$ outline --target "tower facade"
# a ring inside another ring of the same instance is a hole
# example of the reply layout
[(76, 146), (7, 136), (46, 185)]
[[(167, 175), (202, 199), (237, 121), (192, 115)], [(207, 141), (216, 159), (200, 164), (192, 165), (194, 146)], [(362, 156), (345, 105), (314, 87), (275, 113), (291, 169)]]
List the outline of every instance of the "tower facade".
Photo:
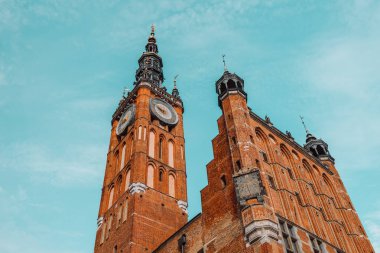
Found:
[(151, 252), (167, 238), (187, 222), (187, 197), (186, 180), (185, 145), (183, 126), (183, 116), (184, 108), (177, 88), (170, 94), (163, 85), (164, 78), (162, 69), (163, 65), (156, 42), (153, 26), (145, 51), (140, 58), (133, 90), (124, 95), (112, 117), (112, 126), (99, 211), (95, 247), (95, 253), (108, 253)]
[(304, 146), (297, 144), (289, 132), (283, 133), (274, 126), (269, 117), (263, 119), (256, 115), (247, 105), (247, 97), (244, 80), (237, 75), (226, 70), (216, 84), (216, 91), (218, 95), (218, 102), (223, 114), (218, 120), (219, 133), (212, 141), (214, 158), (207, 166), (208, 185), (201, 191), (202, 213), (196, 216), (157, 248), (154, 252), (187, 252), (192, 253), (213, 252), (238, 253), (243, 252), (266, 253), (375, 253), (336, 168), (326, 142), (315, 137), (307, 131), (307, 140)]

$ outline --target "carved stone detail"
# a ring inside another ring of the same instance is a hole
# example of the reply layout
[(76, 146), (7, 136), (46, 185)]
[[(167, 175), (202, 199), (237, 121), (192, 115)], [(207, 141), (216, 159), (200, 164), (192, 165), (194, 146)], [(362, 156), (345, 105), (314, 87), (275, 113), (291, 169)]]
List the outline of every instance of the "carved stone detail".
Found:
[(188, 213), (187, 209), (188, 205), (188, 203), (184, 201), (180, 200), (178, 200), (177, 203), (179, 207), (180, 208), (186, 213)]
[(97, 220), (97, 227), (98, 225), (97, 229), (99, 229), (103, 223), (104, 218), (102, 217), (104, 216), (100, 216)]
[(129, 187), (129, 191), (132, 196), (135, 193), (141, 193), (145, 192), (148, 187), (144, 184), (139, 182), (135, 183), (132, 183)]
[(279, 229), (277, 223), (274, 222), (270, 220), (258, 220), (260, 221), (255, 221), (251, 223), (244, 228), (245, 236), (247, 242), (246, 246), (248, 247), (253, 244), (257, 242), (261, 244), (267, 242), (274, 241), (278, 241), (279, 239)]

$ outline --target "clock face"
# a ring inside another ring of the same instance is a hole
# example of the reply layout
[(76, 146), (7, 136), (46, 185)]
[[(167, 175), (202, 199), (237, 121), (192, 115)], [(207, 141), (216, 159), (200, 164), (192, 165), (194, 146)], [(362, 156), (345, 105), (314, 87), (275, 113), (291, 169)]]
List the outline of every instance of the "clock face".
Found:
[(160, 99), (155, 98), (150, 100), (150, 109), (151, 113), (163, 123), (167, 125), (176, 125), (178, 121), (178, 116), (175, 110), (171, 105), (164, 101)]
[(117, 135), (121, 135), (127, 128), (134, 119), (135, 111), (135, 105), (133, 104), (128, 106), (127, 107), (124, 112), (121, 116), (118, 124), (116, 129), (116, 133)]

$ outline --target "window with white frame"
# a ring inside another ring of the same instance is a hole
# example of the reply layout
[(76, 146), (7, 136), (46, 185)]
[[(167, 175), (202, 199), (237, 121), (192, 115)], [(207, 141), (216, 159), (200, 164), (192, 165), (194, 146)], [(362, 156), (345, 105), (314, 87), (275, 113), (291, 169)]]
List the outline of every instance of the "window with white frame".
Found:
[(288, 223), (283, 220), (279, 220), (280, 225), (281, 233), (283, 240), (286, 252), (287, 253), (299, 253), (301, 252), (298, 245), (298, 238), (296, 234), (296, 230), (295, 227)]
[(310, 240), (312, 249), (313, 249), (313, 253), (323, 253), (327, 252), (325, 250), (324, 243), (320, 240), (314, 237), (309, 235)]

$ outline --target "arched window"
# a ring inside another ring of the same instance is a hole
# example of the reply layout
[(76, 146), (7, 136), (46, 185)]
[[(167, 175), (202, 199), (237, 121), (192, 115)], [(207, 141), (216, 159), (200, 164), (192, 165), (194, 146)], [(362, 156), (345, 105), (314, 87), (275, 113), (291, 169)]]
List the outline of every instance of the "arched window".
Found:
[(119, 164), (119, 152), (117, 151), (115, 155), (115, 167), (114, 165), (115, 170), (118, 168)]
[(134, 142), (133, 133), (131, 139), (130, 144), (129, 159), (132, 157), (133, 151), (133, 146)]
[(112, 206), (113, 202), (114, 192), (114, 187), (112, 186), (110, 190), (109, 196), (108, 209)]
[(163, 153), (163, 139), (164, 138), (160, 137), (159, 142), (159, 159), (162, 159)]
[(125, 160), (126, 146), (125, 142), (122, 149), (122, 154), (120, 166), (119, 170), (122, 170), (124, 166)]
[(154, 186), (154, 167), (152, 165), (148, 165), (147, 172), (147, 186), (153, 188)]
[(150, 157), (154, 158), (154, 154), (155, 140), (155, 133), (152, 131), (150, 131), (149, 138), (149, 153), (148, 153)]
[(226, 85), (227, 84), (223, 83), (219, 86), (222, 87), (220, 89), (221, 94), (222, 93), (226, 92)]
[(169, 177), (169, 195), (173, 197), (175, 197), (175, 180), (174, 176), (170, 174)]
[(123, 211), (123, 215), (121, 216), (123, 216), (122, 219), (123, 222), (126, 221), (128, 213), (128, 200), (126, 200), (125, 203)]
[(183, 161), (184, 157), (184, 149), (182, 144), (181, 146), (181, 158)]
[(172, 167), (174, 167), (174, 145), (172, 141), (169, 141), (168, 146), (168, 165)]
[(223, 188), (225, 188), (227, 183), (226, 180), (226, 178), (224, 174), (221, 178), (222, 189)]
[(144, 127), (143, 138), (144, 142), (146, 139), (146, 127)]
[(317, 149), (317, 153), (320, 155), (326, 155), (326, 154), (322, 146), (320, 145), (319, 145), (315, 148)]
[(138, 139), (139, 141), (142, 137), (142, 126), (140, 125), (138, 129)]
[(230, 79), (229, 81), (228, 79), (227, 85), (228, 89), (232, 89), (236, 88), (236, 85), (234, 81)]
[(125, 187), (125, 191), (127, 191), (129, 187), (130, 183), (130, 168), (127, 172), (126, 176)]
[(159, 181), (162, 182), (163, 180), (163, 172), (161, 169), (159, 172)]

